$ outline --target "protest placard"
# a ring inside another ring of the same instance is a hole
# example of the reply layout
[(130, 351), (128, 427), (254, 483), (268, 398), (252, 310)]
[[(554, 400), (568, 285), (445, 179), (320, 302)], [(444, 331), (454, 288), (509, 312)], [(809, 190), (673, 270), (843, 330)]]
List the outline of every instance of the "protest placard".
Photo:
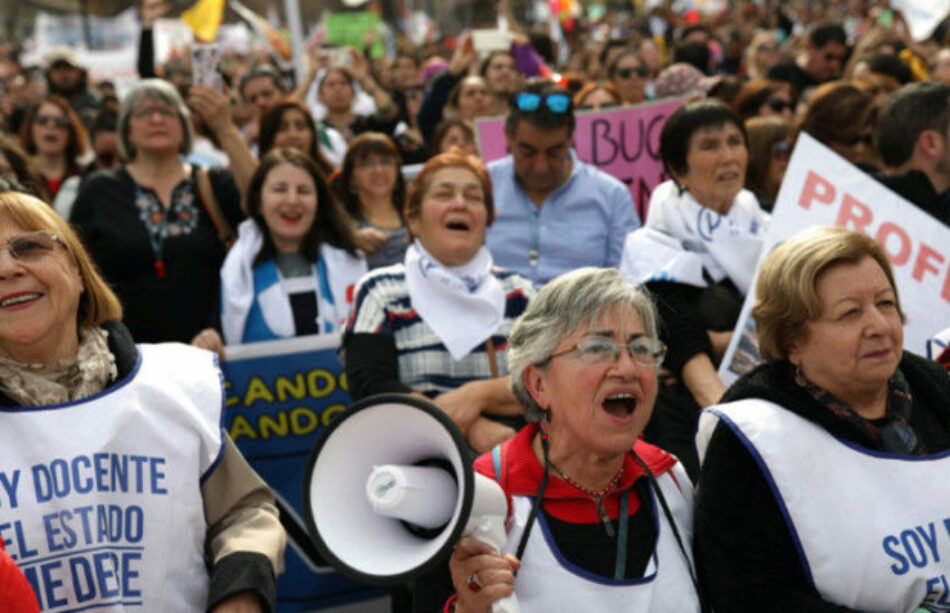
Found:
[[(645, 220), (650, 195), (656, 186), (666, 179), (659, 153), (659, 137), (666, 119), (685, 102), (685, 97), (653, 103), (609, 109), (595, 112), (581, 111), (575, 113), (574, 149), (579, 159), (595, 166), (622, 181), (628, 187), (640, 219)], [(487, 163), (508, 155), (504, 129), (504, 118), (487, 118), (476, 121), (476, 134), (482, 159)]]
[[(226, 399), (226, 429), (249, 462), (274, 490), (288, 536), (285, 573), (278, 578), (278, 611), (309, 611), (381, 597), (385, 592), (355, 583), (333, 572), (322, 560), (310, 541), (301, 509), (305, 464), (310, 451), (323, 429), (351, 403), (342, 366), (337, 356), (340, 340), (339, 335), (321, 335), (227, 347), (222, 369), (225, 375)], [(334, 504), (334, 500), (319, 503)]]
[[(888, 189), (805, 133), (799, 137), (773, 211), (771, 227), (766, 235), (759, 263), (776, 244), (803, 229), (814, 226), (837, 226), (864, 232), (881, 242), (891, 259), (901, 304), (908, 319), (904, 329), (904, 349), (920, 355), (927, 355), (928, 340), (950, 324), (950, 244), (950, 229)], [(749, 314), (755, 293), (749, 291), (730, 344), (720, 367), (719, 376), (727, 386), (761, 361), (756, 348), (754, 325)]]
[[(335, 13), (327, 16), (326, 25), (327, 41), (343, 46), (349, 46), (362, 50), (365, 45), (364, 37), (368, 31), (377, 29), (381, 22), (380, 16), (372, 12), (364, 11), (360, 12)], [(385, 51), (381, 38), (378, 34), (371, 47), (370, 56), (374, 58), (383, 56)]]

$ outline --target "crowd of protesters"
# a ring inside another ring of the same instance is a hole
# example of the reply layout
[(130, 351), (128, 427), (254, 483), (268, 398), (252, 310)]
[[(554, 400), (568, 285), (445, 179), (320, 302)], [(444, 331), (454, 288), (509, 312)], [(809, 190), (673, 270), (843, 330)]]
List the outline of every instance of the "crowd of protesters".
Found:
[[(702, 472), (692, 437), (702, 409), (744, 395), (723, 385), (716, 374), (752, 279), (795, 140), (804, 132), (937, 220), (950, 226), (950, 21), (944, 20), (926, 40), (914, 40), (902, 15), (877, 0), (732, 3), (718, 15), (658, 8), (578, 12), (556, 23), (515, 15), (504, 0), (497, 7), (511, 46), (485, 52), (469, 32), (429, 32), (423, 45), (412, 45), (398, 22), (387, 28), (389, 53), (371, 54), (376, 32), (366, 35), (366, 48), (314, 46), (299, 81), (284, 62), (262, 51), (221, 56), (221, 89), (191, 82), (187, 51), (156, 64), (152, 27), (172, 9), (159, 0), (142, 5), (137, 82), (121, 94), (110, 81), (96, 81), (68, 47), (49, 51), (42, 66), (21, 66), (16, 45), (0, 45), (0, 175), (6, 186), (36, 196), (70, 224), (121, 304), (124, 323), (136, 343), (181, 342), (224, 355), (224, 346), (314, 334), (342, 334), (344, 364), (354, 400), (384, 392), (422, 393), (449, 416), (478, 454), (514, 438), (523, 421), (524, 381), (510, 381), (509, 340), (519, 319), (535, 300), (557, 301), (542, 289), (582, 267), (619, 268), (626, 281), (646, 287), (658, 313), (657, 343), (627, 348), (641, 366), (662, 358), (652, 422), (637, 425), (647, 441), (673, 452), (694, 482)], [(687, 100), (663, 127), (660, 150), (666, 181), (655, 187), (642, 220), (624, 183), (578, 157), (573, 148), (576, 114), (669, 99)], [(768, 577), (774, 590), (735, 578), (757, 564), (729, 566), (708, 515), (697, 518), (699, 583), (718, 610), (848, 610), (825, 603), (796, 565), (791, 542), (780, 539), (781, 567)], [(453, 555), (452, 583), (444, 573), (409, 597), (415, 610), (436, 610), (456, 591), (458, 611), (487, 605), (481, 583), (508, 582), (507, 570), (489, 581), (465, 564), (479, 550)], [(478, 157), (475, 120), (503, 116), (508, 155), (485, 165)], [(598, 502), (596, 525), (627, 508), (600, 505), (617, 478), (597, 497), (559, 471), (558, 487), (575, 488)], [(702, 242), (690, 220), (706, 213), (736, 231)], [(927, 438), (927, 454), (950, 448), (950, 425), (910, 421), (908, 427), (944, 429)], [(647, 327), (646, 293), (617, 299)], [(273, 584), (253, 584), (263, 610), (273, 607)], [(640, 579), (648, 574), (650, 551), (637, 547), (645, 562), (619, 579)], [(848, 262), (857, 265), (880, 254), (863, 242)], [(868, 278), (893, 282), (889, 267), (878, 261)], [(575, 563), (587, 573), (589, 558), (574, 542)], [(728, 478), (714, 464), (709, 492)], [(727, 512), (706, 499), (698, 507), (711, 514)], [(772, 354), (791, 360), (796, 352), (786, 347)], [(899, 452), (926, 453), (912, 443)], [(554, 530), (572, 539), (568, 523)]]

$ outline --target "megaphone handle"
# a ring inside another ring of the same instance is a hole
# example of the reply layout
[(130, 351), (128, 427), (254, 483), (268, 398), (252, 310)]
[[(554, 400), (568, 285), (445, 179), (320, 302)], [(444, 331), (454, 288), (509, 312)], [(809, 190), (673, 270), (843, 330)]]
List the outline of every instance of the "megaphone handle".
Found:
[(520, 613), (520, 608), (516, 596), (513, 594), (509, 596), (497, 601), (492, 604), (492, 613)]

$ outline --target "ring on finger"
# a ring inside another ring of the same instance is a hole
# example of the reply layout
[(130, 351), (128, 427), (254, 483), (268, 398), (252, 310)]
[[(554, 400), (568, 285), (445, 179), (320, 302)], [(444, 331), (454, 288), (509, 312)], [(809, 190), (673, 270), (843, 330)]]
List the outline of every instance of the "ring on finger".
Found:
[(479, 581), (477, 572), (473, 572), (468, 579), (468, 587), (471, 591), (476, 592), (480, 591), (484, 585)]

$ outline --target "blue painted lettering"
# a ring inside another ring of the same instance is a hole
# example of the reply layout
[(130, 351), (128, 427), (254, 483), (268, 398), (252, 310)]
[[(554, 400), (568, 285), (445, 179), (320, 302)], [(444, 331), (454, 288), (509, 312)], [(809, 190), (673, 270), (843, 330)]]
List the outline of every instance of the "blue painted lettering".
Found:
[(905, 574), (909, 569), (909, 565), (907, 559), (894, 548), (899, 544), (899, 540), (894, 535), (889, 535), (883, 539), (882, 545), (886, 554), (897, 561), (899, 563), (890, 566), (893, 573), (899, 576)]
[(127, 552), (122, 554), (122, 588), (123, 594), (127, 597), (141, 597), (141, 590), (134, 589), (131, 584), (133, 579), (139, 578), (139, 571), (132, 568), (132, 562), (141, 560), (142, 556), (141, 553), (133, 552)]
[(908, 529), (901, 532), (900, 539), (908, 558), (912, 565), (918, 568), (922, 568), (927, 565), (927, 555), (923, 545), (915, 530)]
[(923, 526), (918, 526), (916, 529), (924, 542), (929, 548), (934, 562), (940, 562), (940, 557), (937, 548), (936, 527), (933, 521), (928, 524), (926, 531)]
[(13, 470), (12, 479), (4, 472), (0, 472), (0, 483), (8, 497), (10, 508), (17, 508), (17, 491), (20, 474), (20, 470)]
[(76, 492), (82, 494), (90, 492), (93, 488), (93, 483), (91, 478), (82, 479), (79, 472), (79, 466), (82, 462), (88, 470), (90, 463), (88, 458), (84, 456), (77, 456), (71, 461), (72, 477)]
[(150, 458), (151, 478), (151, 490), (153, 494), (167, 494), (167, 490), (160, 485), (160, 482), (164, 480), (165, 476), (165, 472), (160, 472), (159, 466), (163, 467), (165, 463), (165, 458)]
[(57, 561), (41, 565), (40, 569), (40, 573), (42, 577), (44, 598), (50, 608), (66, 605), (69, 601), (63, 596), (58, 596), (55, 591), (63, 586), (63, 581), (52, 577), (53, 570), (57, 569), (61, 566), (61, 562)]
[(72, 582), (78, 603), (83, 603), (96, 598), (96, 586), (91, 565), (88, 560), (82, 557), (71, 558), (69, 564)]
[(96, 572), (98, 588), (100, 593), (103, 598), (110, 598), (119, 595), (120, 591), (120, 584), (117, 574), (119, 570), (118, 556), (113, 552), (106, 552), (94, 553), (92, 557)]

